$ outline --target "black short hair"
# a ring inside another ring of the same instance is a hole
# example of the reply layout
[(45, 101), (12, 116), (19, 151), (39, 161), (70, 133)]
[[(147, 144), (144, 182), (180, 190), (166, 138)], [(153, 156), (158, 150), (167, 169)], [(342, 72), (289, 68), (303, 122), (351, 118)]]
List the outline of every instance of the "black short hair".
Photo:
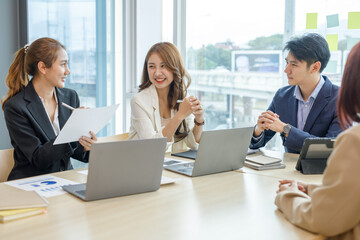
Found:
[(320, 74), (324, 70), (328, 62), (330, 57), (330, 53), (327, 41), (320, 35), (315, 33), (307, 33), (302, 36), (293, 38), (285, 44), (284, 50), (289, 50), (294, 57), (298, 60), (306, 62), (308, 67), (315, 62), (320, 61), (321, 63)]

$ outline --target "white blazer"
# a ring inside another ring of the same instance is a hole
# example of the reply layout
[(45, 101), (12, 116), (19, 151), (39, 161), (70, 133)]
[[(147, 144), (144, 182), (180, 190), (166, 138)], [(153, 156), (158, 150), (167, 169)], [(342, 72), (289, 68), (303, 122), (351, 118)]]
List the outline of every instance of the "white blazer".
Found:
[[(135, 95), (131, 100), (131, 125), (129, 133), (129, 139), (138, 139), (155, 138), (164, 137), (162, 133), (163, 128), (165, 128), (161, 126), (161, 120), (159, 108), (159, 101), (156, 89), (154, 85), (153, 85), (143, 90)], [(172, 144), (172, 152), (175, 152), (187, 150), (189, 148), (194, 149), (198, 149), (198, 144), (195, 140), (193, 133), (194, 123), (194, 117), (191, 113), (185, 120), (190, 130), (189, 134), (182, 140), (178, 142), (174, 143), (174, 137), (172, 137), (172, 141), (168, 143), (168, 147)], [(175, 115), (176, 111), (172, 109), (171, 112), (171, 119)], [(183, 127), (179, 130), (183, 131)]]

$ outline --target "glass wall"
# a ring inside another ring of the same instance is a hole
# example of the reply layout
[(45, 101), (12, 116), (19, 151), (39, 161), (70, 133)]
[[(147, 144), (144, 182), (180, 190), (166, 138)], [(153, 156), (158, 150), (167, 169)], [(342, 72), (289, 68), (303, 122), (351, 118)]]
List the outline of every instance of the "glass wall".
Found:
[[(205, 129), (214, 129), (253, 126), (259, 114), (267, 109), (277, 89), (287, 84), (287, 77), (283, 74), (284, 64), (282, 48), (289, 35), (307, 32), (317, 32), (326, 37), (331, 45), (331, 59), (324, 72), (335, 84), (340, 84), (341, 76), (349, 49), (360, 39), (360, 30), (356, 28), (357, 14), (350, 22), (356, 25), (349, 28), (349, 12), (360, 13), (360, 1), (346, 0), (340, 3), (335, 0), (303, 1), (289, 0), (279, 0), (269, 1), (263, 0), (249, 1), (225, 0), (221, 1), (209, 0), (186, 1), (185, 20), (175, 21), (175, 16), (183, 16), (178, 12), (179, 0), (156, 0), (150, 2), (146, 0), (121, 0), (28, 0), (28, 24), (29, 42), (43, 36), (54, 37), (66, 45), (70, 59), (70, 69), (72, 73), (68, 79), (66, 87), (73, 88), (79, 93), (82, 105), (92, 107), (109, 105), (115, 102), (123, 104), (123, 109), (116, 122), (122, 126), (117, 128), (125, 132), (130, 128), (130, 111), (129, 100), (137, 91), (144, 57), (150, 46), (159, 41), (173, 41), (179, 46), (186, 42), (186, 50), (181, 46), (187, 68), (192, 78), (190, 93), (199, 97), (205, 109), (206, 122)], [(116, 4), (125, 6), (119, 13), (123, 22), (115, 28), (113, 6)], [(114, 46), (118, 46), (118, 51), (123, 62), (115, 64), (114, 57)], [(267, 147), (278, 148), (281, 144), (280, 138), (276, 138)], [(114, 134), (114, 120), (104, 134)], [(186, 37), (179, 37), (179, 29), (183, 28), (186, 23)], [(116, 79), (119, 87), (115, 88), (114, 72), (117, 68), (121, 70)], [(117, 43), (114, 36), (115, 29), (118, 36)]]
[[(269, 1), (265, 0), (247, 1), (226, 0), (220, 1), (210, 0), (199, 0), (195, 1), (187, 1), (186, 16), (186, 62), (187, 68), (192, 78), (190, 92), (200, 98), (205, 110), (206, 122), (205, 129), (230, 128), (255, 125), (258, 115), (267, 109), (277, 89), (287, 84), (287, 78), (283, 73), (285, 56), (282, 49), (288, 38), (294, 35), (301, 35), (307, 32), (317, 32), (327, 39), (331, 53), (331, 58), (323, 74), (328, 76), (334, 83), (340, 85), (342, 74), (348, 53), (352, 46), (360, 40), (360, 2), (353, 0), (338, 1), (334, 0), (321, 0), (317, 1), (309, 0), (279, 0)], [(282, 149), (281, 141), (278, 136), (265, 147), (272, 149)]]
[[(51, 37), (56, 39), (66, 46), (69, 59), (69, 66), (71, 73), (67, 79), (66, 83), (66, 87), (76, 90), (80, 98), (81, 105), (92, 108), (109, 105), (114, 103), (114, 88), (112, 87), (114, 82), (114, 48), (112, 44), (114, 40), (113, 25), (111, 5), (113, 1), (109, 0), (104, 1), (94, 0), (28, 0), (27, 4), (28, 8), (28, 39), (29, 43), (41, 37)], [(114, 133), (114, 120), (98, 136)]]
[(331, 53), (331, 57), (327, 67), (324, 71), (324, 75), (327, 75), (331, 81), (338, 85), (341, 85), (341, 79), (348, 53), (355, 44), (360, 41), (360, 1), (352, 0), (339, 1), (333, 0), (319, 0), (317, 1), (304, 0), (300, 1), (296, 1), (296, 26), (295, 24), (296, 33), (301, 34), (305, 32), (313, 32), (318, 33), (325, 37), (328, 41)]
[(225, 0), (221, 1), (198, 0), (196, 1), (187, 1), (186, 27), (186, 62), (187, 68), (192, 78), (190, 93), (196, 95), (201, 101), (205, 110), (206, 123), (205, 129), (213, 129), (230, 128), (248, 126), (253, 126), (256, 122), (257, 116), (267, 108), (276, 90), (283, 85), (282, 63), (283, 59), (282, 52), (284, 25), (284, 0), (266, 1), (268, 0), (246, 1)]
[[(115, 90), (114, 86), (115, 82), (115, 65), (114, 61), (115, 57), (114, 30), (114, 0), (27, 0), (28, 27), (28, 42), (30, 43), (41, 37), (50, 37), (56, 39), (66, 46), (69, 59), (69, 68), (71, 73), (66, 80), (65, 87), (76, 90), (80, 98), (80, 105), (92, 108), (110, 105), (115, 103)], [(97, 137), (115, 134), (115, 117), (103, 130), (98, 133)], [(71, 160), (74, 168), (84, 167), (87, 164)]]

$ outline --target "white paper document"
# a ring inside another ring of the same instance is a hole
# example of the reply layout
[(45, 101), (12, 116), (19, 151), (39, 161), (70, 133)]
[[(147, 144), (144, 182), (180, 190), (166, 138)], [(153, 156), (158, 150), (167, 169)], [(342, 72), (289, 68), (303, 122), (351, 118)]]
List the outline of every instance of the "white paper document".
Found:
[[(179, 179), (175, 179), (164, 176), (162, 176), (161, 179), (161, 185), (164, 185), (173, 183), (177, 181)], [(86, 175), (88, 175), (88, 170), (80, 170), (82, 171), (78, 171), (78, 173)]]
[(63, 189), (62, 191), (62, 186), (67, 185), (79, 184), (75, 182), (61, 178), (50, 175), (43, 175), (45, 176), (41, 176), (23, 179), (15, 180), (16, 181), (5, 182), (5, 184), (21, 189), (27, 191), (35, 191), (44, 197), (51, 197), (59, 195), (66, 193)]
[(165, 185), (169, 184), (174, 183), (180, 179), (174, 179), (169, 177), (163, 176), (161, 178), (161, 185)]
[(109, 122), (111, 118), (114, 114), (119, 105), (119, 104), (106, 107), (95, 108), (89, 109), (75, 109), (61, 130), (54, 143), (54, 145), (59, 144), (72, 142), (77, 141), (82, 136), (86, 136), (91, 137), (89, 131), (97, 133)]

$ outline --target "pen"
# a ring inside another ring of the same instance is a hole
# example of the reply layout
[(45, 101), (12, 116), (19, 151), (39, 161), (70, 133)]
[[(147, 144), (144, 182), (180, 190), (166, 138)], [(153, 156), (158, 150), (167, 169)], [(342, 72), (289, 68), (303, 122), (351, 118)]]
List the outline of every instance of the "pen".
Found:
[(184, 101), (182, 100), (177, 100), (177, 103), (182, 103)]
[(62, 101), (62, 105), (67, 108), (71, 110), (75, 110), (75, 108), (74, 108), (63, 102)]

